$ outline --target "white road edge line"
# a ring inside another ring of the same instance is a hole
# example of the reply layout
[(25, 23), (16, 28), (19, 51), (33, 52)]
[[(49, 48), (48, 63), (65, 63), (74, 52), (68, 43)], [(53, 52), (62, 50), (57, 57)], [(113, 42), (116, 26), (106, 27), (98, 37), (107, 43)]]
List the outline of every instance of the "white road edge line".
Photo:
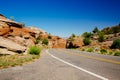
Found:
[(63, 60), (51, 54), (50, 55), (50, 51), (49, 53), (47, 49), (46, 51), (49, 55), (55, 59), (56, 59), (68, 65), (78, 69), (87, 73), (100, 79), (105, 80), (110, 80), (106, 78), (102, 76), (101, 76), (89, 71), (77, 66)]

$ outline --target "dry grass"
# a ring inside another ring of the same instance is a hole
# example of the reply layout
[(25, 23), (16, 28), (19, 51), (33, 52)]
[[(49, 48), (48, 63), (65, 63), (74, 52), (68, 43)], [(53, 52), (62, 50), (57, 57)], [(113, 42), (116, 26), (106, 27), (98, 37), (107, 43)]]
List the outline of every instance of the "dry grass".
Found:
[(6, 56), (4, 55), (0, 57), (0, 68), (4, 68), (11, 67), (19, 65), (22, 65), (31, 61), (35, 61), (34, 60), (39, 58), (40, 56), (39, 55), (35, 55), (27, 54), (26, 55), (22, 54), (18, 54), (14, 55), (8, 55)]

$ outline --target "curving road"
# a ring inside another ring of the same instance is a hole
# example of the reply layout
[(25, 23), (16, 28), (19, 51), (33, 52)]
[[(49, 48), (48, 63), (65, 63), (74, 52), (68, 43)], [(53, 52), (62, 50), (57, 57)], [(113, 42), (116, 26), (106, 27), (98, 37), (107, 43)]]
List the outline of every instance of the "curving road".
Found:
[(41, 58), (34, 62), (27, 65), (14, 67), (12, 68), (4, 69), (0, 70), (0, 80), (120, 80), (120, 57), (110, 56), (103, 55), (92, 53), (82, 52), (78, 50), (60, 49), (50, 49), (48, 50), (44, 50), (44, 52), (41, 57)]

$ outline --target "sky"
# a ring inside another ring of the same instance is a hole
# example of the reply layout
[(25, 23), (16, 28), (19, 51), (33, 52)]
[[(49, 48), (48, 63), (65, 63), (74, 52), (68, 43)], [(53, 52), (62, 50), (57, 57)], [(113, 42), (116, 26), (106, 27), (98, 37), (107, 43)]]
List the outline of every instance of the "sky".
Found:
[(73, 33), (77, 35), (80, 35), (85, 32), (90, 32), (95, 28), (93, 27), (97, 27), (100, 29), (104, 29), (102, 28), (107, 27), (117, 25), (120, 23), (120, 0), (1, 0), (0, 3), (0, 13), (6, 16), (7, 18), (14, 17), (14, 20), (26, 24), (26, 26), (34, 26), (44, 30), (48, 33), (62, 37), (68, 37)]

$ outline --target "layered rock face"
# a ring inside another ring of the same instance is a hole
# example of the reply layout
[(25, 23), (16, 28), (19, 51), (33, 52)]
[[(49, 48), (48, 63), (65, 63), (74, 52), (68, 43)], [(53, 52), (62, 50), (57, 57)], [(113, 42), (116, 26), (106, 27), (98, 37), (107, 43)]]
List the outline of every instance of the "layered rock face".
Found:
[(34, 45), (35, 45), (35, 36), (31, 35), (32, 34), (36, 35), (35, 34), (35, 33), (31, 30), (27, 28), (26, 28), (21, 24), (19, 24), (19, 23), (8, 19), (2, 15), (0, 13), (0, 53), (5, 54), (10, 54), (21, 53), (26, 51), (27, 47)]
[[(24, 52), (31, 46), (36, 45), (36, 40), (39, 36), (41, 42), (43, 40), (46, 38), (48, 39), (49, 42), (48, 47), (55, 48), (65, 48), (66, 46), (66, 40), (57, 36), (52, 36), (51, 34), (51, 39), (48, 38), (49, 36), (49, 34), (43, 30), (33, 27), (26, 27), (23, 25), (15, 21), (13, 21), (9, 19), (8, 19), (4, 16), (1, 14), (0, 15), (0, 53), (11, 54), (19, 53)], [(42, 46), (42, 42), (38, 44), (40, 45), (41, 46)]]
[(26, 49), (26, 47), (22, 46), (21, 45), (14, 42), (6, 38), (0, 37), (0, 47), (2, 48), (6, 48), (11, 51), (18, 52), (24, 52)]

